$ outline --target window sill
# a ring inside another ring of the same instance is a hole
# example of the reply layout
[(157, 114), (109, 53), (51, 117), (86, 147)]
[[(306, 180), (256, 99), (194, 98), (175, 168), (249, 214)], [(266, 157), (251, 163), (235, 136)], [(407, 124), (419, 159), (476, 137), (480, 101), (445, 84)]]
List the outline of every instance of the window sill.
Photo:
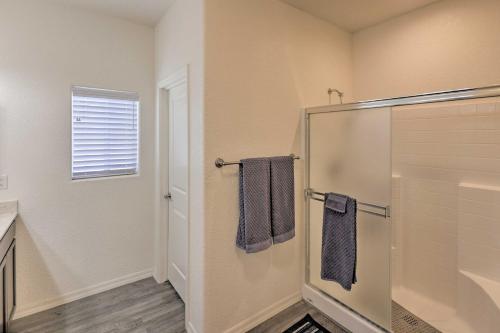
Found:
[(72, 183), (91, 182), (103, 181), (120, 180), (138, 178), (142, 175), (139, 173), (135, 173), (137, 174), (121, 175), (100, 176), (85, 178), (79, 178), (71, 179)]

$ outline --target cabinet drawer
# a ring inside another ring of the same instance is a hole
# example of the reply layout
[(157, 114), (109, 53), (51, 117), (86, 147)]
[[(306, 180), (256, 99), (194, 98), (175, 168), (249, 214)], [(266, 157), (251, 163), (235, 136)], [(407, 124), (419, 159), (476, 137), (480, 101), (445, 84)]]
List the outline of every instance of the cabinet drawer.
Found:
[(13, 314), (16, 302), (15, 264), (15, 234), (16, 222), (14, 221), (0, 241), (0, 310), (1, 308), (0, 317), (0, 333), (9, 332), (9, 322)]
[(16, 302), (15, 285), (15, 242), (14, 242), (8, 252), (5, 258), (4, 279), (4, 288), (5, 296), (4, 294), (5, 306), (5, 319), (8, 324), (12, 317)]
[(14, 241), (15, 235), (16, 222), (14, 221), (4, 236), (0, 241), (0, 261), (3, 261), (13, 241)]

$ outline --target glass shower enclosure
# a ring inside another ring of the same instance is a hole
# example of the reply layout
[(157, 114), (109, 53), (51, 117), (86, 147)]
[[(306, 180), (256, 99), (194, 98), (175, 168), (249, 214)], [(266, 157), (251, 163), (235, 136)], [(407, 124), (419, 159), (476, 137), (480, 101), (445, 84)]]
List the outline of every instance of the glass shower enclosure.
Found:
[[(399, 98), (311, 108), (305, 110), (306, 128), (306, 172), (305, 176), (306, 216), (306, 249), (304, 297), (350, 330), (357, 332), (407, 332), (411, 329), (428, 332), (497, 333), (500, 322), (500, 163), (500, 86), (495, 86)], [(357, 282), (349, 292), (336, 283), (320, 279), (324, 194), (331, 192), (345, 194), (358, 201), (357, 226)]]
[[(375, 108), (363, 110), (349, 110), (334, 112), (308, 114), (308, 155), (307, 178), (309, 186), (308, 190), (312, 200), (308, 200), (308, 270), (306, 278), (309, 284), (334, 298), (341, 303), (382, 327), (390, 329), (391, 302), (390, 263), (391, 233), (389, 218), (391, 195), (391, 108)], [(358, 203), (357, 232), (358, 255), (357, 260), (357, 282), (350, 291), (346, 291), (339, 285), (333, 282), (321, 280), (320, 273), (323, 215), (323, 202), (315, 199), (321, 198), (319, 194), (329, 192), (344, 194), (356, 199)]]

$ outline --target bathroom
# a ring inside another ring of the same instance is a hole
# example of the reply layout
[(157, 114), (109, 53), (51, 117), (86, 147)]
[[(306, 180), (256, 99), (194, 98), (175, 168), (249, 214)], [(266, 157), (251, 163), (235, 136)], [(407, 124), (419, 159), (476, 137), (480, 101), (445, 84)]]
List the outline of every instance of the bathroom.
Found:
[[(496, 333), (500, 316), (500, 169), (500, 8), (499, 0), (121, 0), (0, 0), (0, 175), (0, 216), (10, 254), (4, 282), (2, 331), (13, 332), (284, 332), (308, 314), (328, 332), (395, 332)], [(235, 246), (240, 213), (238, 165), (215, 166), (216, 159), (238, 163), (241, 159), (294, 155), (294, 238), (252, 254)], [(324, 194), (332, 192), (348, 195), (358, 200), (356, 282), (350, 291), (320, 277)], [(91, 98), (121, 99), (133, 130), (116, 134), (127, 154), (127, 169), (100, 174), (81, 163), (89, 158), (99, 136), (79, 131), (85, 108), (106, 107)], [(77, 147), (90, 136), (92, 146)]]

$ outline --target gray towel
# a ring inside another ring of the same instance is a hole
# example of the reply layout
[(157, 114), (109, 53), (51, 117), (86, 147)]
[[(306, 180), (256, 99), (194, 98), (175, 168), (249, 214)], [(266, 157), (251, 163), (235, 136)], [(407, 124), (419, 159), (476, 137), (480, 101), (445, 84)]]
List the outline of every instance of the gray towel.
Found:
[(322, 254), (321, 279), (338, 282), (343, 288), (349, 291), (351, 290), (352, 284), (356, 283), (356, 263), (357, 259), (356, 226), (357, 204), (355, 199), (342, 195), (328, 192), (325, 197), (322, 239)]
[(258, 252), (268, 248), (272, 245), (271, 214), (270, 168), (270, 159), (266, 158), (242, 159), (239, 171), (240, 184), (239, 189), (240, 215), (236, 241), (236, 245), (248, 253)]
[(295, 209), (294, 160), (292, 156), (284, 156), (282, 157), (275, 157), (271, 158), (271, 190), (272, 212), (272, 234), (274, 243), (281, 243), (292, 239), (295, 235)]

